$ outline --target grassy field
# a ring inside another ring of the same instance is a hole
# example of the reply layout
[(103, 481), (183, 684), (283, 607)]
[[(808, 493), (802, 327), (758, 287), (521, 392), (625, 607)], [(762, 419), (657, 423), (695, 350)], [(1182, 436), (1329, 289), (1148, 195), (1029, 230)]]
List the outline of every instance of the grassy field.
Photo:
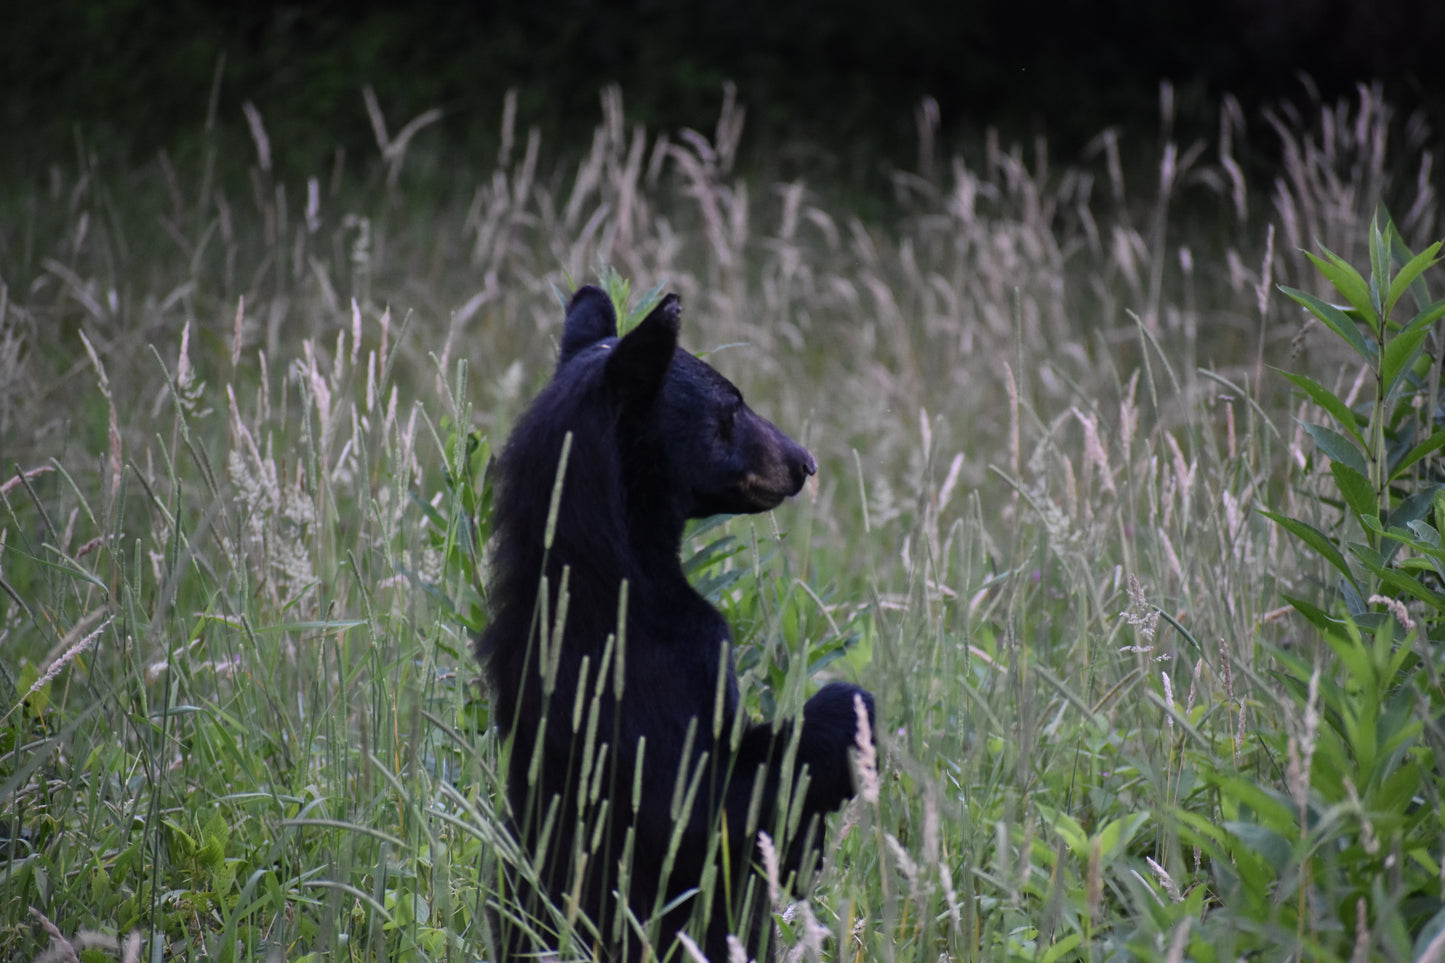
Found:
[[(1045, 145), (987, 144), (977, 157), (939, 156), (927, 107), (920, 108), (917, 162), (893, 174), (888, 218), (865, 221), (807, 183), (757, 183), (734, 169), (743, 111), (730, 103), (707, 133), (634, 130), (611, 91), (589, 142), (544, 145), (505, 116), (498, 157), (457, 160), (426, 152), (425, 117), (377, 119), (379, 159), (338, 158), (303, 184), (276, 180), (263, 117), (251, 116), (254, 152), (113, 165), (84, 146), (0, 197), (0, 950), (8, 959), (490, 959), (486, 911), (500, 858), (498, 749), (468, 641), (485, 620), (486, 461), (551, 367), (563, 293), (610, 265), (640, 292), (658, 284), (683, 296), (683, 341), (740, 385), (753, 407), (810, 447), (821, 467), (814, 485), (773, 514), (700, 530), (695, 550), (725, 539), (699, 571), (735, 627), (745, 696), (757, 715), (793, 711), (821, 678), (859, 680), (879, 698), (880, 788), (835, 819), (827, 868), (808, 897), (778, 908), (787, 960), (1445, 959), (1441, 611), (1435, 430), (1441, 345), (1422, 285), (1395, 234), (1370, 220), (1383, 201), (1415, 250), (1445, 234), (1424, 132), (1373, 94), (1253, 119), (1286, 160), (1267, 174), (1248, 161), (1244, 116), (1227, 104), (1210, 142), (1174, 143), (1167, 87), (1157, 132), (1103, 132), (1080, 159), (1049, 158)], [(1323, 245), (1364, 275), (1358, 285), (1334, 261), (1310, 262)], [(1367, 321), (1388, 300), (1399, 325)]]

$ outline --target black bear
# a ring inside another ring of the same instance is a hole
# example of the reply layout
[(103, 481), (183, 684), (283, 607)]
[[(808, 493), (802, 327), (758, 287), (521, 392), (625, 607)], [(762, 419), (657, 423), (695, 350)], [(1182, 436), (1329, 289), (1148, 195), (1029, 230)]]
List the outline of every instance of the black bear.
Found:
[(830, 683), (806, 702), (800, 723), (756, 724), (741, 710), (727, 623), (687, 580), (678, 554), (686, 520), (715, 514), (767, 512), (798, 491), (817, 466), (807, 451), (745, 405), (739, 391), (712, 367), (678, 347), (679, 299), (671, 294), (620, 340), (609, 295), (588, 285), (571, 297), (554, 377), (518, 423), (500, 459), (492, 545), (491, 621), (476, 645), (492, 694), (493, 717), (510, 746), (506, 776), (512, 828), (527, 858), (503, 874), (497, 954), (505, 962), (558, 950), (559, 932), (582, 934), (568, 952), (614, 962), (644, 959), (646, 939), (655, 958), (678, 958), (677, 933), (688, 928), (713, 963), (728, 959), (728, 934), (736, 934), (752, 958), (767, 959), (773, 934), (759, 830), (771, 834), (782, 880), (808, 875), (820, 850), (823, 814), (839, 808), (853, 793), (850, 757), (863, 707), (872, 739), (873, 698), (858, 686)]

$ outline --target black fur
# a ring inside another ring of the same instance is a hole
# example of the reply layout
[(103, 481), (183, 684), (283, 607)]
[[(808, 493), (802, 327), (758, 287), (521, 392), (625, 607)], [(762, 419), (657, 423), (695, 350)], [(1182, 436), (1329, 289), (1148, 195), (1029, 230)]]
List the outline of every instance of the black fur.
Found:
[[(493, 694), (493, 717), (512, 742), (506, 779), (515, 832), (539, 868), (540, 894), (513, 871), (498, 956), (513, 961), (555, 944), (543, 903), (565, 910), (571, 893), (591, 927), (590, 949), (609, 962), (642, 959), (639, 938), (617, 911), (618, 893), (645, 928), (657, 909), (683, 897), (661, 922), (658, 952), (666, 956), (678, 931), (696, 918), (694, 933), (714, 963), (727, 959), (725, 936), (737, 932), (754, 958), (765, 959), (772, 935), (766, 886), (757, 875), (756, 829), (773, 832), (792, 722), (774, 728), (741, 718), (727, 623), (686, 579), (677, 554), (687, 518), (770, 510), (798, 490), (817, 467), (808, 452), (746, 406), (736, 388), (707, 364), (677, 347), (680, 308), (676, 295), (668, 295), (637, 328), (619, 341), (611, 300), (596, 287), (584, 287), (570, 300), (555, 377), (518, 423), (501, 459), (493, 544), (492, 621), (477, 645)], [(783, 877), (808, 872), (822, 843), (821, 815), (842, 805), (853, 793), (848, 751), (855, 739), (855, 695), (862, 698), (872, 721), (872, 698), (857, 686), (832, 684), (806, 704), (790, 781), (807, 768), (808, 782), (797, 834), (778, 843)], [(544, 547), (545, 529), (565, 436), (572, 437), (550, 551)], [(616, 694), (616, 635), (624, 579), (627, 592), (621, 695)], [(710, 910), (692, 896), (710, 863), (717, 871)], [(680, 771), (684, 786), (699, 772), (694, 805), (673, 808)], [(529, 938), (507, 910), (541, 919), (542, 945)], [(556, 667), (550, 697), (543, 682), (542, 628)], [(663, 880), (669, 841), (676, 823), (685, 824), (670, 874)], [(595, 702), (597, 755), (587, 758), (585, 737)], [(567, 604), (558, 643), (558, 598), (565, 583)], [(634, 775), (643, 739), (640, 792), (634, 800)], [(709, 839), (726, 839), (726, 853), (708, 852)], [(619, 868), (630, 845), (630, 877), (619, 879)], [(756, 788), (761, 804), (747, 823)]]

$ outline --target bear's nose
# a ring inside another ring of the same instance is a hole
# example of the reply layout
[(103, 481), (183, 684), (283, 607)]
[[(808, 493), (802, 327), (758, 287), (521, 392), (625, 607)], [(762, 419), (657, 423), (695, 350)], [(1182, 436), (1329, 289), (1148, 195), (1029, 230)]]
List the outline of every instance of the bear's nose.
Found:
[(816, 474), (817, 470), (817, 464), (810, 452), (800, 446), (796, 446), (796, 452), (792, 460), (791, 469), (793, 493), (800, 491), (805, 483), (807, 478)]

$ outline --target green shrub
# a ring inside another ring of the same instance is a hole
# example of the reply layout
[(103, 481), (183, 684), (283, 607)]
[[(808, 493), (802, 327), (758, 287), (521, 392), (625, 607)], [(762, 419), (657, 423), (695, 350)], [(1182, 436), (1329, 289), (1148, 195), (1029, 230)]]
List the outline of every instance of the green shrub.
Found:
[(1209, 856), (1211, 897), (1229, 912), (1207, 915), (1189, 949), (1204, 959), (1275, 950), (1283, 943), (1312, 959), (1417, 958), (1445, 928), (1441, 886), (1445, 835), (1440, 813), (1445, 774), (1440, 716), (1445, 707), (1439, 672), (1445, 629), (1445, 549), (1439, 534), (1445, 511), (1438, 451), (1445, 445), (1440, 406), (1441, 319), (1445, 302), (1431, 299), (1424, 273), (1439, 262), (1439, 241), (1414, 256), (1382, 214), (1369, 226), (1369, 281), (1337, 255), (1309, 256), (1346, 303), (1343, 307), (1288, 286), (1282, 289), (1349, 347), (1360, 372), (1358, 397), (1343, 396), (1302, 373), (1283, 373), (1328, 420), (1303, 426), (1316, 445), (1308, 470), (1331, 521), (1326, 524), (1264, 511), (1322, 563), (1329, 576), (1315, 599), (1286, 596), (1316, 635), (1269, 647), (1271, 686), (1283, 726), (1263, 736), (1263, 754), (1246, 766), (1221, 766), (1222, 759), (1196, 753), (1196, 764), (1224, 822), (1183, 815), (1185, 838)]

